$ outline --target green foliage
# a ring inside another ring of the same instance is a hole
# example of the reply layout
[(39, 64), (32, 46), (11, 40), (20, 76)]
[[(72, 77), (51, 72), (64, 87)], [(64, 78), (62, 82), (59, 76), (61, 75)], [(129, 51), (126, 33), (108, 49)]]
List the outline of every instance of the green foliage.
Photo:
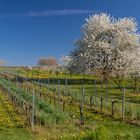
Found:
[(18, 139), (23, 140), (33, 140), (34, 139), (35, 140), (35, 137), (32, 135), (34, 134), (32, 134), (28, 131), (23, 128), (13, 128), (15, 129), (11, 129), (8, 131), (0, 131), (0, 140), (20, 140)]

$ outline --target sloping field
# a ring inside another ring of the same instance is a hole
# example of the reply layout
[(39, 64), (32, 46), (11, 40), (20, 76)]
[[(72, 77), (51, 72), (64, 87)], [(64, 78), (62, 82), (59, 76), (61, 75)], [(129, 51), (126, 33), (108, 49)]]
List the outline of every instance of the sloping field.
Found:
[(16, 113), (15, 109), (12, 105), (2, 93), (0, 93), (0, 140), (28, 140), (32, 139), (31, 135), (25, 128), (25, 123), (23, 119)]

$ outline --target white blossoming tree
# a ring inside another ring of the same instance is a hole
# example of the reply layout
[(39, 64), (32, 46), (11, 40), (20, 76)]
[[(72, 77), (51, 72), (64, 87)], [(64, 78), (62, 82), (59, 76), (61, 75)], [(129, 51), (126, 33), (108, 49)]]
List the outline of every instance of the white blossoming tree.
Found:
[(86, 23), (83, 25), (82, 30), (82, 37), (78, 40), (76, 42), (76, 49), (72, 52), (70, 56), (72, 59), (71, 64), (76, 67), (75, 71), (79, 72), (79, 71), (83, 72), (84, 71), (92, 71), (96, 70), (100, 71), (101, 74), (103, 78), (103, 82), (108, 81), (110, 75), (113, 74), (119, 76), (124, 75), (127, 71), (128, 68), (133, 65), (133, 63), (136, 57), (136, 52), (139, 47), (139, 35), (137, 31), (137, 24), (134, 18), (122, 18), (116, 19), (104, 13), (100, 13), (102, 14), (96, 14), (89, 17), (89, 19), (86, 19)]
[(72, 68), (72, 61), (73, 63), (72, 58), (71, 56), (62, 56), (60, 59), (62, 67), (66, 70), (65, 71), (69, 73), (71, 77), (72, 70), (73, 66)]

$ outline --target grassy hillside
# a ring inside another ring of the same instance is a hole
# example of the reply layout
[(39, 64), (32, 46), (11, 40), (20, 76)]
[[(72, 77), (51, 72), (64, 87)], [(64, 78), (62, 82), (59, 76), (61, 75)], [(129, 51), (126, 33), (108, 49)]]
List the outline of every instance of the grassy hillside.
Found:
[[(126, 87), (125, 108), (125, 118), (123, 121), (121, 116), (122, 104), (122, 99), (123, 91), (119, 90), (113, 81), (110, 81), (108, 85), (108, 90), (104, 87), (102, 87), (102, 82), (97, 77), (86, 75), (69, 75), (63, 74), (57, 75), (54, 73), (50, 73), (46, 71), (42, 71), (35, 69), (32, 71), (28, 71), (28, 75), (25, 70), (20, 68), (21, 69), (15, 70), (13, 69), (9, 71), (8, 77), (0, 78), (0, 84), (5, 90), (2, 92), (7, 96), (13, 97), (20, 103), (25, 103), (28, 105), (32, 105), (32, 100), (33, 86), (35, 91), (35, 129), (34, 133), (30, 133), (23, 127), (21, 128), (17, 126), (10, 128), (10, 132), (6, 129), (1, 130), (1, 137), (4, 137), (6, 132), (13, 133), (15, 137), (21, 136), (26, 139), (49, 140), (90, 140), (94, 139), (99, 140), (140, 140), (140, 133), (139, 135), (140, 128), (139, 124), (140, 118), (140, 109), (139, 111), (140, 98), (139, 94), (134, 94), (132, 89)], [(21, 114), (25, 112), (22, 106), (19, 106), (17, 110), (16, 114)], [(115, 100), (119, 101), (114, 105), (114, 114), (112, 117), (112, 101)], [(81, 116), (80, 108), (83, 101), (83, 107), (82, 114)], [(89, 101), (93, 95), (92, 108)], [(103, 99), (103, 107), (101, 111), (101, 96)], [(81, 124), (81, 119), (82, 115), (84, 120), (84, 125)], [(84, 77), (85, 82), (82, 86), (82, 78)], [(26, 125), (30, 120), (27, 116)], [(84, 86), (84, 96), (82, 95)], [(17, 108), (17, 104), (15, 102), (15, 108)], [(28, 112), (30, 118), (31, 116), (30, 112)], [(11, 101), (6, 98), (7, 102)], [(66, 84), (66, 77), (67, 79), (67, 87)], [(10, 92), (8, 91), (10, 86)], [(96, 86), (95, 83), (95, 78), (96, 80)], [(59, 84), (59, 79), (60, 81), (60, 87)]]

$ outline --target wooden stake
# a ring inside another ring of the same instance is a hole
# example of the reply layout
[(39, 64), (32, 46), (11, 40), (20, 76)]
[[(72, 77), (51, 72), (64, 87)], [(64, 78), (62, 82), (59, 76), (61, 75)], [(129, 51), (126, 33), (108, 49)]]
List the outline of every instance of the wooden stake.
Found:
[(34, 132), (34, 122), (35, 110), (35, 92), (34, 94), (35, 90), (34, 92), (34, 87), (33, 85), (32, 98), (32, 129)]

